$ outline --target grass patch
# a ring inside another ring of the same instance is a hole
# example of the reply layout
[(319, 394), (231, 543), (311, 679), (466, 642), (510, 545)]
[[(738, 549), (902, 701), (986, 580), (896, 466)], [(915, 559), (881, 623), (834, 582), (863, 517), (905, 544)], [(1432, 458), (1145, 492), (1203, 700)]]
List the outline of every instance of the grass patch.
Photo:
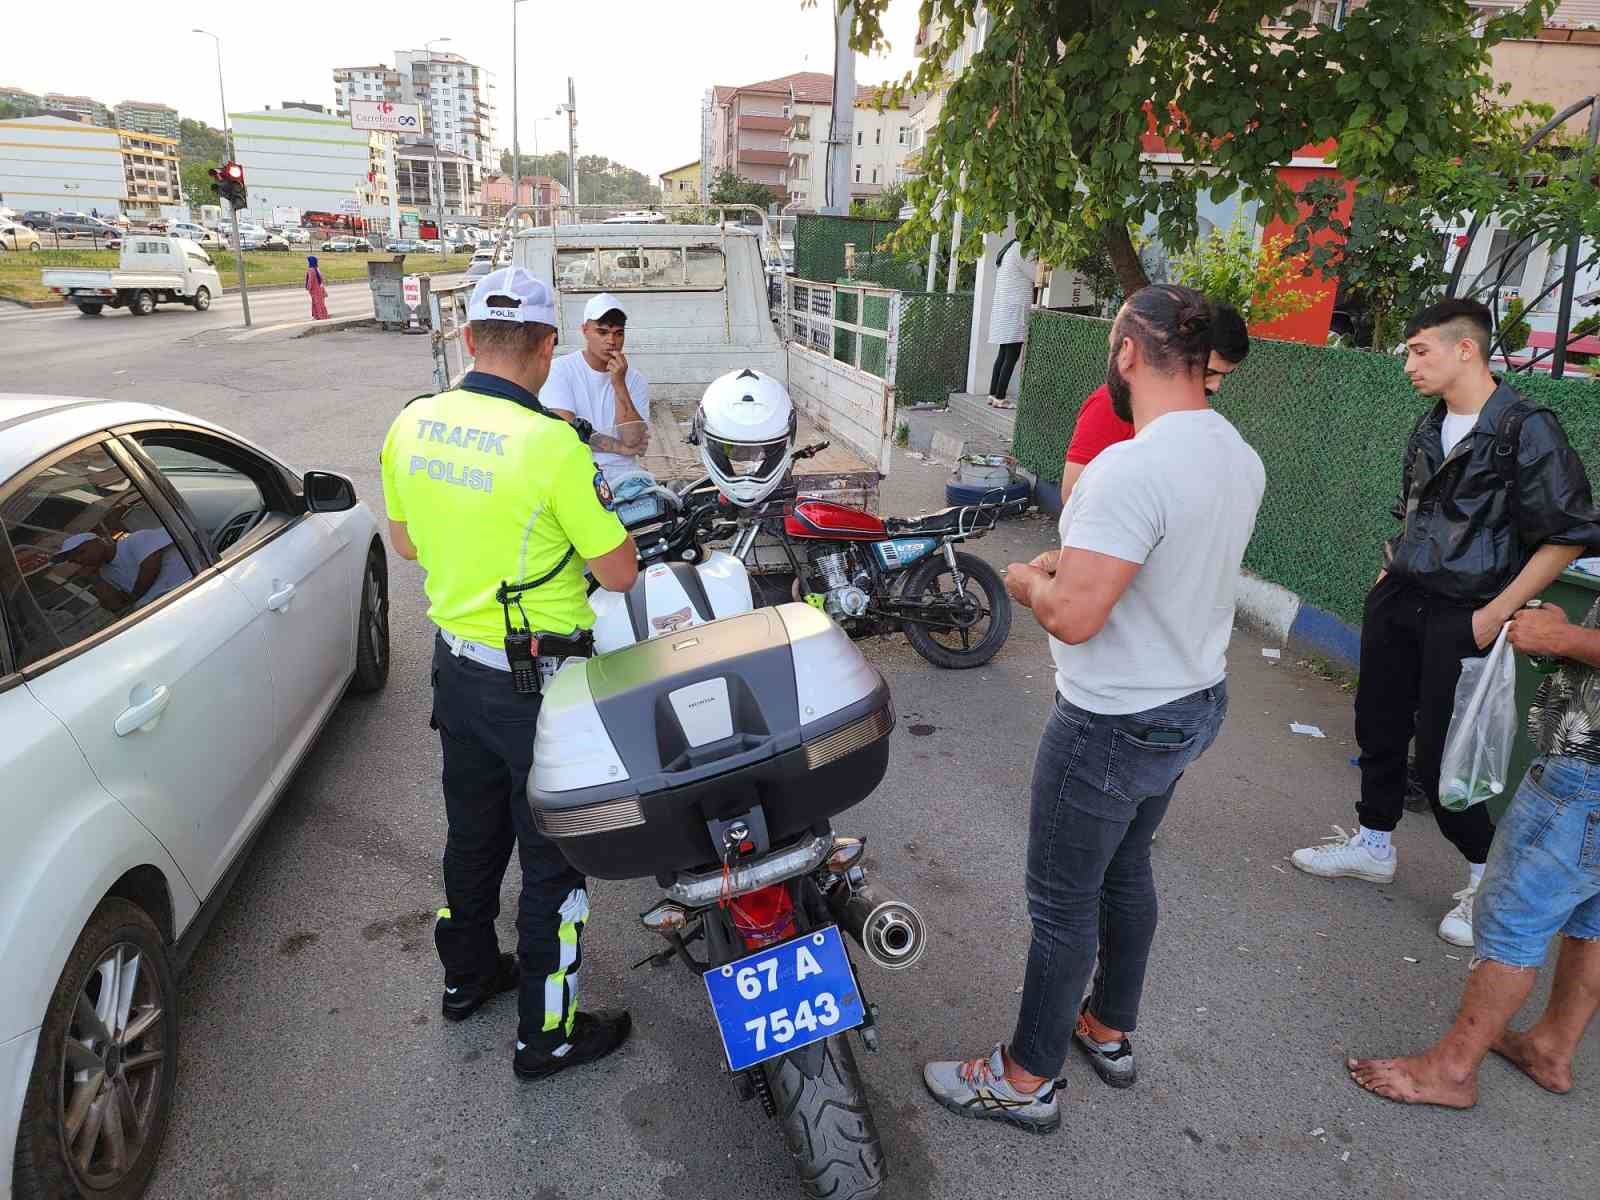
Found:
[[(120, 263), (120, 252), (105, 250), (43, 250), (36, 252), (0, 253), (0, 298), (29, 301), (53, 300), (59, 298), (41, 283), (41, 274), (44, 269), (61, 268), (115, 269)], [(305, 254), (262, 251), (244, 253), (247, 282), (252, 286), (299, 284), (304, 280)], [(366, 280), (368, 260), (388, 261), (392, 256), (384, 254), (319, 253), (319, 266), (327, 283)], [(407, 255), (406, 266), (416, 273), (443, 274), (464, 271), (472, 259), (470, 253), (442, 257), (426, 254)], [(237, 289), (237, 269), (232, 251), (209, 251), (219, 273), (225, 293)]]

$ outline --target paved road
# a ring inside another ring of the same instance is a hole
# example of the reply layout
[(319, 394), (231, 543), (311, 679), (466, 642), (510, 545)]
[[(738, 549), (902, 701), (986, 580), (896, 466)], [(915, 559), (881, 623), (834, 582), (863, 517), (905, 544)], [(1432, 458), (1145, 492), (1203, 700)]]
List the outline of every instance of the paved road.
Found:
[[(1390, 888), (1297, 875), (1283, 856), (1354, 818), (1350, 695), (1290, 661), (1269, 662), (1247, 633), (1233, 644), (1232, 711), (1221, 741), (1189, 774), (1155, 847), (1163, 913), (1138, 1040), (1142, 1080), (1131, 1092), (1108, 1091), (1079, 1060), (1067, 1062), (1062, 1133), (1043, 1140), (951, 1117), (925, 1099), (918, 1074), (924, 1057), (977, 1052), (1010, 1033), (1028, 934), (1022, 888), (1027, 776), (1053, 684), (1043, 638), (1020, 612), (1010, 644), (988, 669), (951, 675), (927, 667), (899, 640), (867, 646), (892, 685), (900, 714), (890, 771), (882, 789), (838, 824), (869, 836), (874, 879), (923, 907), (936, 939), (924, 964), (901, 975), (862, 969), (884, 1016), (884, 1051), (861, 1061), (894, 1174), (891, 1196), (962, 1200), (994, 1193), (1130, 1199), (1242, 1197), (1570, 1200), (1595, 1194), (1600, 1039), (1592, 1035), (1579, 1061), (1580, 1091), (1551, 1097), (1498, 1061), (1486, 1065), (1480, 1107), (1468, 1114), (1402, 1109), (1357, 1091), (1339, 1068), (1343, 1054), (1417, 1049), (1450, 1019), (1467, 968), (1466, 956), (1433, 935), (1462, 869), (1429, 823), (1408, 817), (1398, 840), (1403, 871)], [(507, 996), (462, 1027), (440, 1022), (428, 916), (440, 901), (439, 747), (427, 727), (425, 622), (418, 570), (393, 561), (395, 665), (386, 693), (343, 705), (282, 803), (188, 975), (178, 1112), (150, 1195), (155, 1199), (489, 1197), (765, 1200), (796, 1195), (776, 1132), (755, 1107), (734, 1102), (699, 985), (678, 968), (636, 972), (629, 965), (655, 948), (635, 919), (658, 895), (647, 882), (598, 883), (585, 955), (585, 991), (594, 1002), (626, 1002), (637, 1019), (634, 1042), (607, 1063), (539, 1085), (519, 1085), (508, 1070), (515, 1006)], [(425, 339), (353, 332), (289, 341), (288, 331), (243, 343), (205, 339), (132, 345), (120, 357), (24, 353), (32, 389), (155, 398), (222, 420), (302, 465), (343, 469), (376, 501), (376, 444), (398, 403), (427, 386)], [(937, 502), (943, 471), (898, 454), (886, 498), (901, 513)], [(995, 563), (1028, 557), (1052, 541), (1049, 521), (1010, 522), (977, 548)], [(1321, 725), (1324, 741), (1289, 734), (1290, 720)], [(515, 873), (501, 926), (509, 943)]]

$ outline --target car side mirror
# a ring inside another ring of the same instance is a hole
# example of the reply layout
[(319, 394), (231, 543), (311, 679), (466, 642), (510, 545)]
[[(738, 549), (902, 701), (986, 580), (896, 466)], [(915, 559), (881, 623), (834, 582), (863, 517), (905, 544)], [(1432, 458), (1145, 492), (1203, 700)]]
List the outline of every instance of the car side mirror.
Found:
[(354, 484), (345, 476), (330, 472), (312, 471), (305, 474), (303, 484), (306, 507), (309, 512), (346, 512), (356, 506), (357, 500)]

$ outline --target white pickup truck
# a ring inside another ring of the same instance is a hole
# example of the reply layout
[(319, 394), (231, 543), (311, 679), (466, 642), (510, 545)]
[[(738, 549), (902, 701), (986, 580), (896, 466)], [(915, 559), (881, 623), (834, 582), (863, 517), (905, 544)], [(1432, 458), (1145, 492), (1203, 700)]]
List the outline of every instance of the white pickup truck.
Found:
[(219, 275), (208, 253), (194, 242), (184, 238), (149, 234), (130, 234), (124, 242), (119, 270), (107, 270), (62, 268), (42, 272), (42, 283), (89, 315), (97, 315), (105, 308), (127, 307), (133, 315), (148, 315), (160, 303), (184, 302), (202, 312), (222, 290)]

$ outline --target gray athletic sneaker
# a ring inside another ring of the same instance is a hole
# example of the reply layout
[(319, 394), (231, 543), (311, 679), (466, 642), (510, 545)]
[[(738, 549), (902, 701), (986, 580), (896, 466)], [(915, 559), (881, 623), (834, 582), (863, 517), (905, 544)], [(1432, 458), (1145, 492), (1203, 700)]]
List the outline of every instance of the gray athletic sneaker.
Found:
[(1045, 1083), (1035, 1094), (1017, 1092), (1005, 1079), (1001, 1047), (997, 1045), (989, 1057), (963, 1061), (937, 1061), (928, 1063), (924, 1069), (924, 1080), (929, 1093), (946, 1109), (963, 1117), (1000, 1121), (1029, 1133), (1042, 1135), (1056, 1132), (1060, 1123), (1060, 1113), (1053, 1080)]
[(1133, 1086), (1137, 1080), (1136, 1063), (1130, 1040), (1125, 1037), (1116, 1042), (1101, 1042), (1093, 1039), (1081, 1014), (1074, 1032), (1074, 1043), (1085, 1054), (1094, 1070), (1107, 1085), (1119, 1089)]

